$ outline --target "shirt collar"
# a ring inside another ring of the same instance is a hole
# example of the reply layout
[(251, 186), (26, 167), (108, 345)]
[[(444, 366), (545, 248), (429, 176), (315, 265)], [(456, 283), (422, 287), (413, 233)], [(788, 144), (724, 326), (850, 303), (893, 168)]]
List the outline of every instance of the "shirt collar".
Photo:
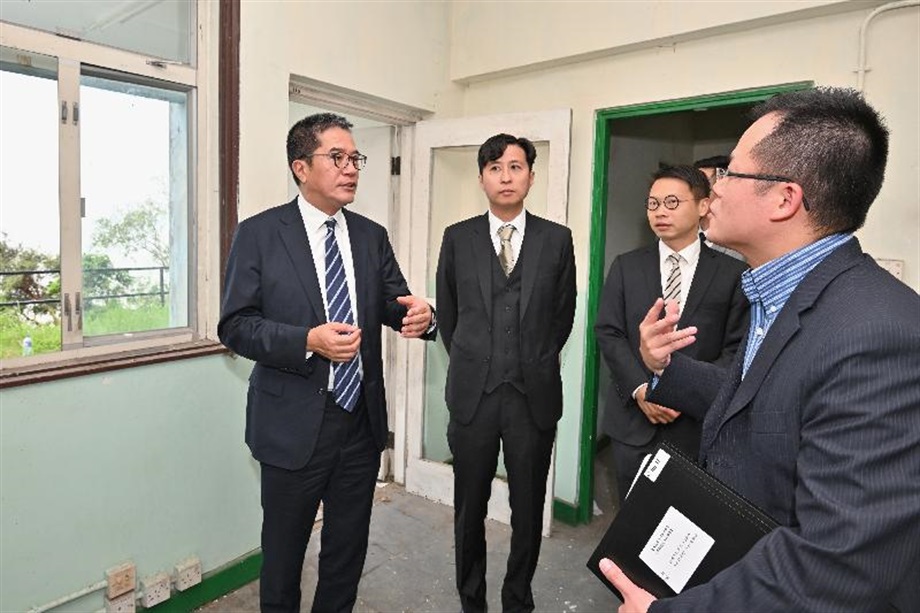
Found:
[(785, 304), (791, 294), (809, 272), (813, 269), (834, 250), (852, 238), (853, 233), (836, 233), (774, 259), (756, 268), (747, 270), (742, 275), (742, 288), (749, 301), (753, 304), (758, 301), (767, 306), (773, 306), (779, 309)]
[(692, 266), (695, 266), (699, 259), (701, 248), (701, 240), (698, 238), (689, 245), (678, 252), (676, 252), (660, 240), (658, 244), (659, 250), (659, 260), (662, 265), (666, 262), (668, 256), (675, 253)]
[(511, 224), (522, 238), (524, 235), (526, 220), (526, 209), (522, 208), (521, 212), (513, 219), (509, 222), (502, 221), (490, 211), (488, 211), (488, 216), (491, 235), (495, 235), (501, 227), (507, 224)]
[[(304, 198), (302, 194), (298, 194), (297, 201), (306, 230), (311, 234), (321, 229), (325, 231), (325, 222), (331, 217), (320, 210), (311, 204)], [(340, 208), (331, 218), (336, 219), (337, 227), (342, 227), (344, 220), (344, 214)]]

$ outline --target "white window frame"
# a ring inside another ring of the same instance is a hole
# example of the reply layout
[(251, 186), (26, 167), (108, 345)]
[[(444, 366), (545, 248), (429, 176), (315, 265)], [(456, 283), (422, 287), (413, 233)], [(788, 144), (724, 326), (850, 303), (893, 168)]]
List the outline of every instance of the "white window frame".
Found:
[[(217, 2), (196, 2), (195, 40), (190, 64), (167, 62), (138, 53), (72, 39), (0, 21), (0, 46), (56, 58), (58, 63), (59, 100), (77, 100), (81, 63), (188, 87), (190, 112), (189, 131), (189, 242), (188, 246), (190, 302), (188, 315), (189, 327), (106, 337), (86, 343), (78, 336), (79, 348), (65, 348), (76, 338), (68, 335), (62, 317), (62, 351), (45, 354), (4, 359), (0, 365), (0, 387), (21, 384), (16, 377), (29, 377), (38, 372), (64, 367), (92, 371), (98, 363), (123, 357), (135, 364), (139, 355), (173, 352), (180, 356), (198, 349), (215, 350), (220, 291), (220, 229), (218, 185), (217, 48), (219, 27)], [(79, 207), (79, 143), (74, 130), (71, 138), (62, 129), (60, 143), (60, 163), (61, 201)], [(62, 275), (82, 283), (79, 230), (65, 230), (62, 226), (61, 261)], [(70, 84), (71, 90), (66, 92), (61, 83)]]

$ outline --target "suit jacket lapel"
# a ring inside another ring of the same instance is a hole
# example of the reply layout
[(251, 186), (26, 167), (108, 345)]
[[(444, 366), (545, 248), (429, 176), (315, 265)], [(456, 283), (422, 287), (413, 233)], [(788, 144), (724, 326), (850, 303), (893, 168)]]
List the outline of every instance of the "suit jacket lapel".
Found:
[(526, 213), (526, 221), (524, 239), (516, 266), (521, 266), (522, 283), (521, 294), (520, 316), (523, 320), (534, 287), (539, 267), (539, 259), (543, 250), (544, 234), (542, 225), (532, 214)]
[(326, 316), (321, 293), (310, 244), (296, 199), (286, 205), (280, 219), (279, 235), (292, 262), (298, 278), (305, 292), (308, 301), (318, 321), (325, 322)]
[(646, 305), (646, 310), (650, 309), (656, 299), (662, 297), (661, 279), (660, 260), (657, 243), (646, 248), (645, 256), (642, 259), (642, 268), (640, 275), (645, 288), (644, 296), (639, 296)]
[(349, 237), (355, 280), (355, 293), (357, 304), (353, 306), (356, 319), (356, 325), (360, 327), (366, 319), (363, 309), (371, 302), (368, 295), (369, 287), (367, 281), (368, 277), (370, 252), (368, 248), (371, 238), (367, 228), (360, 218), (343, 208), (343, 213), (347, 219)]
[(705, 243), (701, 243), (701, 248), (699, 258), (688, 293), (681, 312), (679, 327), (683, 327), (690, 317), (702, 302), (715, 276), (718, 267), (715, 258), (714, 252), (707, 247)]
[[(862, 249), (855, 238), (837, 249), (806, 276), (792, 294), (768, 332), (752, 362), (747, 373), (738, 386), (724, 414), (718, 420), (713, 437), (724, 424), (749, 404), (763, 383), (772, 366), (782, 351), (795, 335), (801, 327), (801, 314), (812, 308), (820, 295), (833, 279), (846, 270), (857, 264), (862, 256)], [(743, 354), (748, 342), (744, 342), (739, 349), (740, 356), (736, 357), (735, 364), (740, 369), (737, 363), (743, 359)]]
[[(759, 349), (746, 374), (738, 386), (724, 415), (720, 421), (719, 427), (748, 405), (761, 386), (776, 359), (788, 343), (800, 328), (799, 310), (796, 305), (787, 303), (777, 319), (770, 328), (767, 335)], [(748, 343), (744, 343), (745, 349)]]
[(491, 289), (492, 283), (492, 258), (495, 254), (494, 246), (491, 240), (489, 227), (488, 214), (481, 216), (479, 221), (474, 225), (472, 240), (468, 243), (473, 255), (472, 259), (475, 263), (477, 275), (488, 320), (491, 323), (492, 309)]

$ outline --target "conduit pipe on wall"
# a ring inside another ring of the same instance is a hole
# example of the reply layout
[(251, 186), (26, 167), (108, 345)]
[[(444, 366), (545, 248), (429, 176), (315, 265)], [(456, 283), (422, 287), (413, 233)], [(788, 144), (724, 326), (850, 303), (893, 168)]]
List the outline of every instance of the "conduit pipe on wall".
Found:
[(42, 613), (58, 607), (62, 605), (92, 593), (107, 588), (107, 580), (103, 580), (94, 584), (45, 604), (29, 609), (28, 613)]
[(857, 74), (857, 89), (861, 92), (864, 90), (865, 76), (869, 69), (867, 68), (866, 63), (867, 31), (871, 21), (880, 14), (891, 10), (915, 6), (920, 6), (920, 0), (901, 0), (879, 6), (868, 15), (861, 26), (859, 34), (858, 65), (856, 72)]

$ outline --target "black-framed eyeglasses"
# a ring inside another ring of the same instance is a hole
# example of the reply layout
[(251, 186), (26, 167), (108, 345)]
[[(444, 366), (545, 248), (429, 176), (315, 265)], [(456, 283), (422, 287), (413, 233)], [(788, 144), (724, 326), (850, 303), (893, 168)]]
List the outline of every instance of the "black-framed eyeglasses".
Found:
[(346, 169), (349, 161), (355, 169), (359, 171), (366, 166), (367, 156), (358, 153), (350, 155), (340, 151), (334, 151), (330, 152), (309, 154), (303, 157), (324, 156), (329, 157), (337, 169)]
[(653, 211), (657, 210), (662, 203), (667, 210), (675, 210), (683, 202), (691, 200), (689, 199), (680, 199), (673, 195), (669, 195), (660, 201), (654, 197), (649, 197), (645, 205), (648, 210)]
[[(795, 183), (800, 185), (798, 181), (788, 177), (778, 175), (764, 174), (756, 174), (740, 173), (728, 170), (727, 168), (717, 168), (715, 177), (717, 182), (718, 181), (728, 177), (773, 182), (784, 182)], [(802, 201), (806, 211), (811, 210), (803, 193)]]

